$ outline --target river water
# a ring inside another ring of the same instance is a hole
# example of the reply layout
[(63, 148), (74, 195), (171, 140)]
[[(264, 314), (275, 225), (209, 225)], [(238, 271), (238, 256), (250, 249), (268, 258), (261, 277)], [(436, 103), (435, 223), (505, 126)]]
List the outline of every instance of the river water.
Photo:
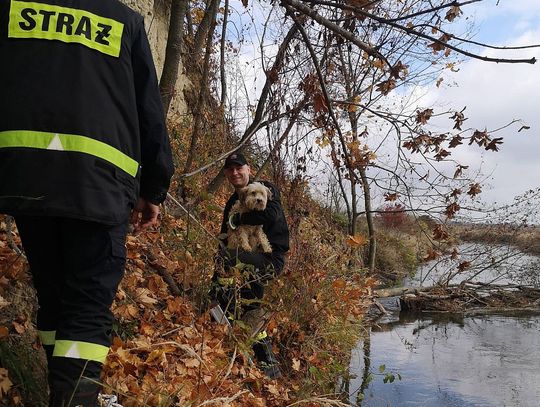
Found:
[[(350, 404), (365, 407), (391, 406), (454, 407), (474, 406), (489, 407), (501, 406), (540, 407), (540, 314), (521, 313), (464, 317), (459, 315), (432, 313), (412, 314), (399, 312), (396, 299), (386, 299), (383, 305), (391, 312), (370, 329), (367, 339), (360, 342), (352, 356), (350, 371), (353, 376), (347, 384)], [(509, 268), (496, 261), (497, 267), (479, 276), (475, 281), (491, 281), (495, 275), (498, 283), (523, 281), (516, 271), (519, 265), (527, 265), (528, 271), (521, 276), (529, 281), (535, 274), (530, 272), (530, 265), (538, 260), (529, 256), (511, 257), (513, 265), (509, 274)], [(417, 274), (417, 279), (428, 270), (434, 270), (433, 265), (427, 264)], [(443, 268), (444, 272), (430, 272), (431, 277), (446, 272), (449, 268)], [(497, 253), (501, 247), (488, 247)], [(486, 249), (477, 245), (477, 249)]]

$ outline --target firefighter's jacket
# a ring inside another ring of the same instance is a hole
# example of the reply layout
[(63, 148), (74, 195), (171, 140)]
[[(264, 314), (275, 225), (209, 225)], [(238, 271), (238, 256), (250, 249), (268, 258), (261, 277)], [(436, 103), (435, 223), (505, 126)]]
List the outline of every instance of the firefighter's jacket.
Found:
[(69, 217), (112, 224), (124, 222), (138, 196), (157, 204), (164, 200), (173, 170), (171, 154), (157, 82), (155, 69), (141, 16), (116, 0), (0, 0), (0, 213)]

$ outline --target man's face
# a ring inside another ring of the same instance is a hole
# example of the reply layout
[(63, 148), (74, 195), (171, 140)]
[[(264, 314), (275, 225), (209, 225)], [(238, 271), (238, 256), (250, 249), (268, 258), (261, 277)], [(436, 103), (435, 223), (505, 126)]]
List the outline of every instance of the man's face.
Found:
[(230, 184), (236, 189), (238, 188), (242, 188), (248, 185), (249, 181), (250, 172), (250, 168), (247, 164), (245, 165), (234, 165), (229, 167), (225, 169), (225, 175)]

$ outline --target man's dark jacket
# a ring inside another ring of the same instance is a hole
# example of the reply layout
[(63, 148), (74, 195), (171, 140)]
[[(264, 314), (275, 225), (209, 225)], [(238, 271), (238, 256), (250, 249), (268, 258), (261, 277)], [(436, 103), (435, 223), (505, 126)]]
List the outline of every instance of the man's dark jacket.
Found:
[(0, 212), (29, 215), (67, 217), (113, 224), (124, 222), (139, 195), (156, 205), (164, 200), (173, 170), (171, 154), (155, 71), (142, 17), (117, 0), (39, 0), (31, 2), (16, 0), (0, 0)]
[[(268, 181), (260, 181), (272, 191), (272, 199), (267, 202), (266, 210), (260, 211), (252, 211), (241, 215), (240, 223), (246, 225), (262, 225), (265, 233), (272, 247), (272, 253), (268, 254), (264, 254), (272, 264), (278, 273), (283, 269), (286, 253), (289, 249), (289, 231), (285, 216), (280, 199), (280, 194), (276, 187)], [(232, 207), (238, 199), (238, 194), (235, 192), (229, 199), (226, 204), (224, 211), (221, 229), (221, 234), (227, 233), (227, 224), (230, 212)]]

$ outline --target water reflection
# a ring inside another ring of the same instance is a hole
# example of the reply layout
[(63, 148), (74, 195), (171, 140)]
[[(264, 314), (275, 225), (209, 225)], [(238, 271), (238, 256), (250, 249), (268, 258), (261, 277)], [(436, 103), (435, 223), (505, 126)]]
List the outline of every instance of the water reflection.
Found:
[[(456, 256), (444, 256), (438, 259), (422, 264), (418, 269), (414, 278), (408, 280), (406, 285), (430, 286), (440, 282), (456, 284), (466, 280), (500, 284), (518, 283), (535, 287), (540, 287), (540, 258), (520, 252), (518, 248), (508, 245), (493, 245), (474, 243), (460, 244), (456, 251)], [(459, 265), (464, 262), (469, 263), (467, 267), (460, 271)]]
[[(468, 317), (433, 315), (414, 315), (401, 313), (398, 319), (373, 328), (369, 339), (361, 343), (354, 354), (351, 363), (351, 373), (357, 377), (349, 382), (350, 401), (364, 407), (393, 406), (421, 406), (425, 407), (476, 406), (540, 406), (540, 315), (519, 315), (509, 316), (495, 315)], [(390, 383), (382, 383), (385, 373), (399, 373), (403, 379)], [(383, 373), (378, 372), (381, 365), (386, 365)]]

